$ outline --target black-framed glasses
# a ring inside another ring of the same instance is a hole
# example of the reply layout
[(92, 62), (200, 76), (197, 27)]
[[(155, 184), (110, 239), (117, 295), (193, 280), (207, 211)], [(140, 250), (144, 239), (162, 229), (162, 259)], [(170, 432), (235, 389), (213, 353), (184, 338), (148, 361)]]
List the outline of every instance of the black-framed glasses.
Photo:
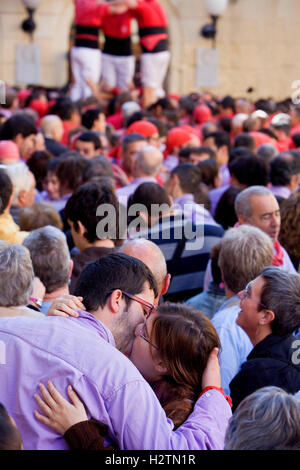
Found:
[(147, 321), (145, 321), (142, 326), (137, 335), (140, 337), (150, 345), (154, 348), (158, 350), (158, 347), (149, 340), (148, 336), (147, 325)]
[(121, 291), (122, 293), (132, 300), (133, 300), (143, 305), (144, 309), (144, 315), (146, 319), (151, 315), (153, 311), (156, 311), (156, 306), (135, 295), (130, 294), (124, 291)]

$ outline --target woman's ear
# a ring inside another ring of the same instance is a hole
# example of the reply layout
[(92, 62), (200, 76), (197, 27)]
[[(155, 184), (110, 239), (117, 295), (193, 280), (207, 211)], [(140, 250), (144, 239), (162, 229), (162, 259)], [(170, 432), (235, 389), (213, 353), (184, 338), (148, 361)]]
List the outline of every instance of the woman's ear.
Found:
[(260, 325), (270, 325), (274, 320), (275, 316), (273, 311), (266, 309), (265, 309), (261, 311), (261, 315), (262, 314), (260, 319), (259, 322)]
[(156, 372), (160, 375), (166, 375), (168, 374), (168, 370), (166, 366), (164, 361), (159, 357), (153, 359), (154, 365)]

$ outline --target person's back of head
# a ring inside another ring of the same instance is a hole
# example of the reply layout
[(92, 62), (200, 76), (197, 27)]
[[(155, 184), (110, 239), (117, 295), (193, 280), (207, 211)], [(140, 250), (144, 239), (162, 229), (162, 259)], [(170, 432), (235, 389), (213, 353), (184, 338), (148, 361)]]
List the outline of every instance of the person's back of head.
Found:
[(50, 114), (54, 114), (58, 115), (61, 119), (63, 121), (69, 121), (74, 113), (78, 112), (78, 109), (75, 103), (72, 102), (72, 100), (66, 97), (60, 97), (56, 102), (51, 108), (49, 111)]
[(150, 217), (152, 210), (152, 206), (156, 205), (162, 207), (162, 215), (169, 213), (171, 206), (171, 202), (169, 197), (165, 189), (158, 184), (149, 182), (150, 183), (142, 183), (128, 199), (128, 207), (138, 204), (141, 206), (144, 206), (144, 209)]
[(13, 193), (13, 185), (11, 180), (4, 168), (0, 168), (0, 214), (1, 216), (8, 207)]
[(62, 121), (59, 116), (53, 114), (51, 115), (47, 115), (41, 119), (40, 126), (43, 133), (46, 137), (49, 137), (54, 139), (55, 140), (60, 141), (62, 137), (63, 133), (63, 128)]
[(30, 207), (26, 207), (21, 210), (19, 218), (19, 225), (21, 231), (29, 232), (36, 229), (50, 225), (55, 227), (61, 230), (63, 229), (63, 224), (60, 216), (58, 212), (54, 209), (52, 205), (46, 202), (39, 202), (35, 203)]
[[(84, 184), (77, 189), (69, 199), (65, 208), (65, 217), (73, 224), (75, 232), (80, 232), (80, 223), (84, 230), (83, 235), (87, 242), (91, 244), (100, 239), (104, 239), (117, 240), (119, 233), (119, 205), (115, 194), (112, 190), (110, 185), (104, 182), (93, 181)], [(100, 216), (99, 209), (101, 213), (101, 206), (104, 208), (109, 206), (110, 210), (114, 212), (111, 216), (110, 223), (106, 226), (107, 213), (104, 211)]]
[(267, 386), (259, 389), (245, 398), (238, 406), (229, 422), (225, 438), (225, 445), (224, 450), (300, 450), (300, 400), (282, 389), (274, 386)]
[[(142, 293), (146, 282), (154, 293), (154, 298), (158, 294), (156, 282), (153, 275), (147, 266), (140, 260), (122, 253), (117, 253), (106, 256), (86, 266), (82, 272), (76, 284), (74, 295), (83, 297), (83, 302), (88, 312), (92, 313), (104, 307), (111, 293), (115, 290), (120, 290), (135, 296)], [(128, 306), (132, 301), (129, 297), (125, 295), (125, 300)]]
[(244, 147), (248, 148), (250, 152), (254, 152), (256, 147), (256, 144), (254, 138), (248, 133), (242, 133), (238, 135), (237, 135), (234, 141), (234, 147)]
[(43, 182), (46, 177), (47, 173), (47, 164), (51, 158), (51, 154), (46, 151), (35, 151), (27, 161), (26, 163), (28, 167), (33, 174), (35, 178), (36, 182), (36, 187), (39, 192), (43, 191)]
[(67, 285), (70, 275), (70, 257), (65, 235), (60, 230), (55, 227), (50, 226), (46, 226), (32, 231), (24, 241), (23, 245), (29, 250), (34, 270), (35, 276), (39, 278), (46, 288), (46, 293), (50, 293), (54, 292), (58, 289)]
[(3, 404), (0, 403), (0, 451), (9, 450), (23, 450), (22, 438), (15, 424), (10, 417), (7, 412)]
[(82, 183), (82, 175), (87, 165), (87, 159), (75, 152), (72, 155), (70, 151), (69, 155), (63, 156), (64, 154), (60, 157), (61, 161), (56, 168), (55, 173), (58, 179), (60, 184), (61, 195), (74, 192)]
[(161, 168), (163, 161), (163, 156), (161, 152), (155, 147), (147, 145), (140, 150), (139, 150), (135, 156), (135, 160), (134, 173), (136, 177), (146, 176), (151, 177), (155, 177), (159, 172)]
[(236, 215), (234, 206), (236, 197), (242, 191), (240, 187), (230, 186), (222, 195), (217, 205), (214, 218), (216, 222), (220, 224), (225, 230), (234, 227), (238, 220)]
[(289, 186), (291, 182), (292, 172), (291, 164), (288, 160), (283, 157), (279, 155), (272, 159), (270, 163), (270, 181), (273, 186)]
[(14, 187), (12, 205), (17, 205), (20, 197), (21, 196), (28, 193), (35, 182), (33, 175), (30, 171), (28, 167), (24, 162), (21, 161), (15, 164), (5, 166), (6, 171), (10, 178), (12, 182)]
[(300, 193), (292, 195), (287, 199), (282, 202), (280, 206), (281, 220), (281, 227), (279, 235), (279, 240), (282, 245), (287, 251), (290, 257), (292, 257), (296, 259), (295, 265), (299, 264), (300, 258)]
[(3, 241), (0, 241), (0, 306), (6, 307), (19, 306), (25, 306), (29, 303), (29, 298), (32, 292), (34, 275), (32, 264), (29, 252), (23, 245), (9, 244)]
[(210, 189), (213, 189), (217, 187), (218, 183), (219, 169), (215, 159), (209, 159), (205, 160), (197, 163), (197, 167), (201, 170), (201, 179), (203, 183), (207, 185)]
[(278, 155), (278, 151), (276, 147), (271, 144), (264, 144), (257, 149), (257, 156), (264, 160), (267, 164), (269, 164), (271, 160), (277, 156)]
[(273, 245), (270, 237), (259, 229), (248, 225), (243, 225), (236, 228), (229, 229), (225, 234), (220, 243), (219, 265), (221, 270), (224, 282), (227, 288), (235, 294), (244, 289), (247, 284), (261, 273), (262, 269), (272, 264), (273, 254)]
[(82, 176), (83, 182), (87, 182), (92, 180), (95, 178), (108, 178), (112, 180), (114, 177), (111, 164), (106, 157), (100, 155), (88, 161), (85, 169)]
[(151, 272), (152, 272), (157, 283), (158, 291), (158, 295), (164, 295), (167, 291), (169, 284), (170, 279), (166, 279), (167, 275), (167, 268), (166, 261), (162, 252), (158, 245), (147, 239), (143, 238), (136, 238), (138, 239), (126, 240), (120, 248), (119, 251), (126, 254), (137, 258), (144, 262), (149, 268)]
[(268, 182), (268, 172), (266, 164), (262, 159), (253, 154), (249, 153), (231, 161), (228, 166), (231, 177), (231, 183), (242, 188), (248, 187), (256, 185), (266, 186)]
[(171, 178), (173, 175), (177, 175), (179, 182), (181, 191), (184, 193), (190, 193), (194, 194), (197, 191), (198, 187), (202, 181), (202, 177), (201, 170), (198, 166), (195, 166), (189, 163), (184, 163), (174, 168), (171, 172)]

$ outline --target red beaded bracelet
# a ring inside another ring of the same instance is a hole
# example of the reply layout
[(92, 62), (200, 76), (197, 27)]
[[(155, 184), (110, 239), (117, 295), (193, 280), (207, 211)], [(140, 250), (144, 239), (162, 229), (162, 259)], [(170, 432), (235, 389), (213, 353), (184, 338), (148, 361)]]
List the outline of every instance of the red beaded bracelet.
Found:
[(203, 394), (212, 389), (219, 391), (224, 397), (228, 403), (231, 408), (232, 408), (232, 401), (230, 396), (229, 395), (225, 395), (223, 390), (222, 387), (219, 388), (215, 386), (208, 386), (204, 388), (200, 394), (199, 397), (200, 398)]

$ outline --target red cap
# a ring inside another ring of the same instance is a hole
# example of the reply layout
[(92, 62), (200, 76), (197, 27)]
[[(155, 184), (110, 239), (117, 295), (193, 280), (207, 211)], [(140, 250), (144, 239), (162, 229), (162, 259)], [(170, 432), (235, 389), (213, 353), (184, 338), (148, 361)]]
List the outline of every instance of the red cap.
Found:
[(193, 116), (194, 118), (197, 123), (202, 124), (211, 121), (212, 117), (212, 113), (210, 108), (206, 105), (202, 104), (203, 105), (199, 105), (194, 109)]
[(152, 123), (144, 120), (139, 120), (141, 121), (137, 121), (130, 125), (126, 131), (126, 135), (134, 133), (137, 133), (142, 135), (146, 138), (148, 138), (154, 135), (154, 134), (158, 134), (159, 132), (156, 126)]
[(170, 154), (175, 147), (180, 147), (191, 140), (192, 136), (190, 132), (189, 132), (185, 129), (181, 127), (177, 127), (172, 129), (168, 132), (168, 133), (167, 141), (166, 142), (167, 154)]
[(43, 101), (38, 99), (37, 99), (30, 101), (29, 107), (38, 113), (39, 117), (44, 117), (47, 113), (49, 109), (49, 105)]

